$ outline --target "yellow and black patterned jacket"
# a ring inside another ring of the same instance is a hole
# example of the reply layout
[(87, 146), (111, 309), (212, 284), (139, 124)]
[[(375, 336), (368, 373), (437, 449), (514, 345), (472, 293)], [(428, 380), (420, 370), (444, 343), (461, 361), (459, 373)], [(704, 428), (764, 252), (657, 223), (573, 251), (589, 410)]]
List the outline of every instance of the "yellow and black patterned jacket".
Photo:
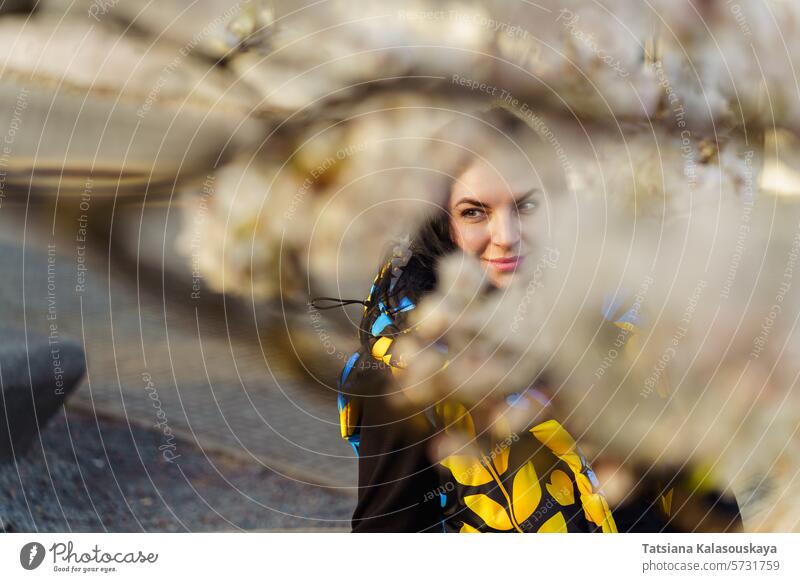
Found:
[[(376, 278), (364, 309), (362, 347), (347, 360), (339, 380), (339, 409), (341, 436), (349, 441), (359, 458), (359, 501), (353, 519), (353, 531), (437, 531), (470, 533), (493, 532), (539, 533), (562, 532), (617, 532), (614, 519), (593, 473), (572, 436), (555, 419), (539, 422), (488, 446), (449, 456), (436, 463), (429, 461), (430, 441), (442, 432), (455, 431), (477, 438), (478, 429), (469, 410), (458, 401), (443, 401), (421, 416), (392, 410), (387, 397), (394, 376), (402, 371), (391, 350), (396, 336), (410, 331), (405, 324), (406, 314), (415, 307), (414, 299), (403, 294), (380, 290), (376, 284), (390, 267), (388, 263)], [(531, 387), (507, 397), (508, 406), (526, 407), (543, 397)]]

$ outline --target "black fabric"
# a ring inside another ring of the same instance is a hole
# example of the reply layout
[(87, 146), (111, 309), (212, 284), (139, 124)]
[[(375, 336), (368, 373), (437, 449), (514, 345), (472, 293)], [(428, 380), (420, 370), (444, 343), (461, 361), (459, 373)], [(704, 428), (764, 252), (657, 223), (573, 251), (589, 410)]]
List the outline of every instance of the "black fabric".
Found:
[[(738, 504), (735, 499), (724, 497), (719, 491), (696, 492), (683, 475), (677, 474), (670, 479), (646, 475), (641, 479), (636, 491), (623, 503), (612, 509), (619, 533), (693, 533), (697, 532), (714, 533), (740, 532), (744, 529)], [(658, 501), (670, 490), (672, 491), (671, 509), (673, 513), (684, 503), (688, 503), (683, 513), (691, 512), (694, 518), (708, 517), (696, 525), (697, 529), (690, 528), (676, 520), (675, 515), (667, 516)]]
[(409, 532), (442, 531), (441, 524), (442, 515), (438, 496), (432, 499), (424, 494), (439, 488), (439, 477), (435, 468), (428, 459), (427, 448), (432, 432), (430, 424), (420, 415), (405, 419), (408, 414), (390, 403), (384, 392), (380, 391), (378, 395), (362, 397), (362, 420), (359, 459), (359, 485), (357, 506), (353, 514), (352, 532)]

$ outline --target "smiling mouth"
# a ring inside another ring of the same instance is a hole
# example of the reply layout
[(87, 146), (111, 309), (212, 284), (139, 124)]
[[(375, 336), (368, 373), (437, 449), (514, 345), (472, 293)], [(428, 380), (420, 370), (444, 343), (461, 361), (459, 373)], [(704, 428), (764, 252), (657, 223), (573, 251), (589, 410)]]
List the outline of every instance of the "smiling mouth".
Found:
[(514, 257), (504, 258), (487, 260), (488, 263), (496, 270), (500, 272), (510, 272), (516, 270), (520, 266), (524, 259), (524, 256), (516, 256)]

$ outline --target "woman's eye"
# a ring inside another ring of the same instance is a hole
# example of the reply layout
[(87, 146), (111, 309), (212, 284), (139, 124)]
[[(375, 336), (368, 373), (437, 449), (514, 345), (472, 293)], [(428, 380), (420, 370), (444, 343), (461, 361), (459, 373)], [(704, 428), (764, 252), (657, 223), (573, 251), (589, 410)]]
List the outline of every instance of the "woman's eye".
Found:
[(518, 211), (523, 212), (532, 211), (538, 207), (538, 202), (531, 200), (525, 200), (527, 201), (520, 202), (517, 206)]
[(469, 208), (462, 211), (461, 214), (462, 217), (470, 219), (475, 219), (482, 218), (485, 214), (484, 210), (479, 208)]

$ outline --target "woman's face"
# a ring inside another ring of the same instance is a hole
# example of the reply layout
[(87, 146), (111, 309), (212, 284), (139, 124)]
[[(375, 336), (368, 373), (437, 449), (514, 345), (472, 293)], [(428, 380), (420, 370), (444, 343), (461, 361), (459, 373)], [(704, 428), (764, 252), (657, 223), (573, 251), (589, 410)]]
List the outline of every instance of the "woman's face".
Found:
[(497, 287), (506, 287), (530, 250), (532, 221), (543, 201), (541, 184), (532, 174), (530, 165), (510, 162), (515, 156), (495, 161), (474, 160), (452, 185), (449, 201), (449, 207), (451, 235), (455, 244), (465, 252), (479, 258), (487, 273), (489, 280)]

